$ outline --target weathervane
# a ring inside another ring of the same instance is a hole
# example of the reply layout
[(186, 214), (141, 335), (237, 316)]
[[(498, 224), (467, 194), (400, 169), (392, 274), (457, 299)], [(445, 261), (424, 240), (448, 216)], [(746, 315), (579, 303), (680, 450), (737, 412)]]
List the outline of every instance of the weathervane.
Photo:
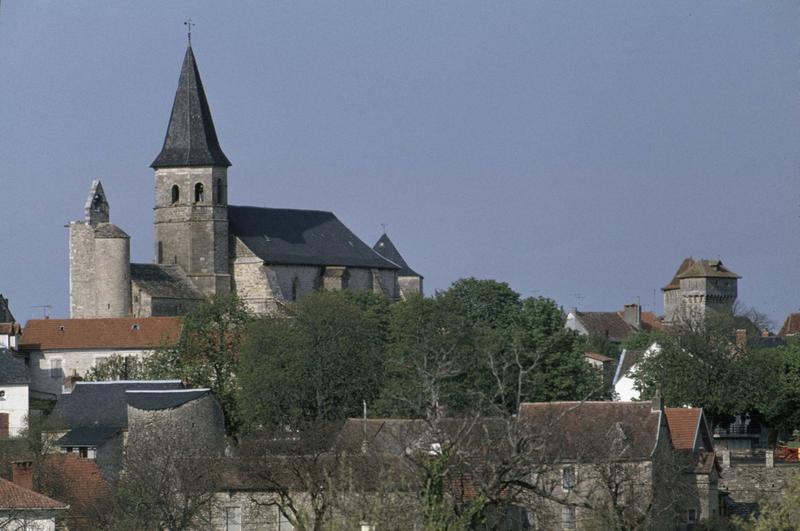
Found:
[(192, 27), (197, 25), (193, 23), (191, 18), (188, 18), (185, 22), (184, 20), (184, 25), (187, 26), (188, 38), (188, 44), (191, 46)]

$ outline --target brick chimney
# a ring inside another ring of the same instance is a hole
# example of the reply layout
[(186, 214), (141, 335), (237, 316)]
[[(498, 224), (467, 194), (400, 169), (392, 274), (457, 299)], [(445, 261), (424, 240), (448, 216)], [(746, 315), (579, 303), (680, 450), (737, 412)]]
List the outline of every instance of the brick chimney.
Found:
[(740, 351), (746, 350), (747, 346), (747, 329), (737, 329), (735, 333), (735, 338), (736, 346)]
[(636, 303), (626, 304), (624, 307), (624, 321), (638, 330), (641, 329), (641, 309), (640, 305)]
[(12, 482), (20, 486), (29, 490), (33, 490), (33, 465), (32, 461), (16, 461), (12, 463)]

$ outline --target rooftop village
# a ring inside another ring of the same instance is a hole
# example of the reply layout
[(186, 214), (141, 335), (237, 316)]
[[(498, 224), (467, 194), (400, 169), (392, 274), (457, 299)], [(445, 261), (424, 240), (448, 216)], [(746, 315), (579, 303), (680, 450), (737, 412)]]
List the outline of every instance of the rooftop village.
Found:
[(229, 162), (219, 144), (192, 46), (186, 51), (163, 147), (155, 160), (154, 257), (151, 264), (130, 263), (130, 236), (110, 221), (109, 200), (100, 181), (92, 182), (81, 220), (70, 222), (70, 317), (15, 321), (8, 299), (0, 299), (0, 529), (215, 529), (220, 530), (421, 529), (747, 529), (778, 511), (785, 493), (797, 487), (800, 351), (794, 341), (800, 329), (800, 314), (791, 314), (775, 335), (759, 315), (736, 307), (739, 276), (718, 260), (685, 258), (663, 288), (664, 316), (644, 311), (635, 303), (601, 312), (566, 309), (543, 297), (523, 298), (503, 282), (468, 278), (456, 281), (448, 290), (423, 297), (423, 276), (410, 267), (388, 234), (368, 246), (330, 212), (227, 205)]

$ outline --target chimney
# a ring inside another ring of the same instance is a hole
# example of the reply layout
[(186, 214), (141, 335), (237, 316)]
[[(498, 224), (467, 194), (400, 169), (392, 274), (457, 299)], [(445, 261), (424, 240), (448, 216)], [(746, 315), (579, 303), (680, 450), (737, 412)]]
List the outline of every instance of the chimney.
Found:
[(736, 346), (740, 351), (744, 351), (747, 347), (747, 329), (737, 329), (735, 333), (735, 340)]
[(12, 482), (18, 485), (29, 490), (33, 490), (33, 465), (32, 461), (16, 461), (12, 463)]
[(641, 309), (640, 305), (636, 303), (626, 304), (624, 307), (624, 318), (625, 322), (638, 330), (641, 329)]

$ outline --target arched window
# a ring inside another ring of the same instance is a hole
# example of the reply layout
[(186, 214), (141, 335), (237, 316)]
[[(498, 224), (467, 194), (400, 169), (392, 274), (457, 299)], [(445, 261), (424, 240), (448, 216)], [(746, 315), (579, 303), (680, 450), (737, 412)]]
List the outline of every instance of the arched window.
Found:
[(172, 204), (178, 203), (180, 194), (179, 192), (179, 188), (177, 185), (173, 185), (171, 191), (171, 200)]
[(198, 182), (195, 186), (194, 191), (194, 199), (195, 203), (202, 202), (204, 201), (204, 191), (203, 184)]
[(218, 178), (216, 181), (216, 185), (215, 200), (216, 204), (224, 204), (222, 179)]

